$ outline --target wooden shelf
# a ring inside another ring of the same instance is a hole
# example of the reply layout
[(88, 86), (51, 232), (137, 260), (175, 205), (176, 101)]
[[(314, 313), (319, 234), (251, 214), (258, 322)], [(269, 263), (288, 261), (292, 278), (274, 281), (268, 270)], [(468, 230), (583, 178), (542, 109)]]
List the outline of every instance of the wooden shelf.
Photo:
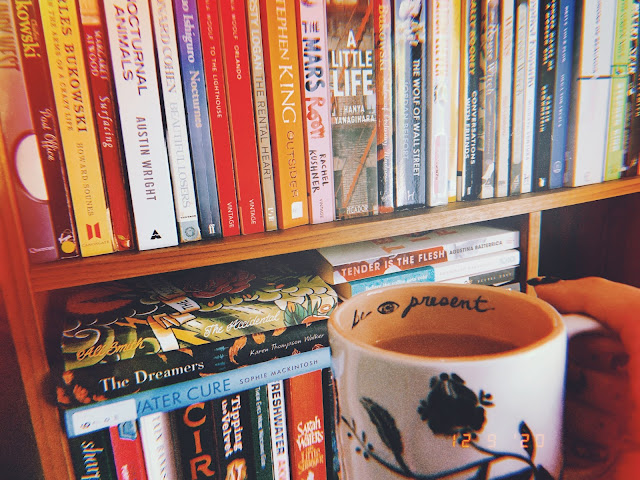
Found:
[(465, 202), (456, 202), (445, 206), (404, 211), (372, 217), (366, 217), (317, 225), (307, 225), (286, 230), (226, 238), (212, 241), (205, 241), (168, 248), (141, 252), (125, 252), (97, 257), (66, 260), (48, 264), (31, 266), (30, 275), (32, 291), (40, 292), (125, 278), (167, 272), (254, 258), (297, 252), (322, 247), (458, 225), (515, 216), (640, 192), (640, 176), (610, 182), (574, 188), (565, 188), (547, 192), (532, 193), (511, 197)]

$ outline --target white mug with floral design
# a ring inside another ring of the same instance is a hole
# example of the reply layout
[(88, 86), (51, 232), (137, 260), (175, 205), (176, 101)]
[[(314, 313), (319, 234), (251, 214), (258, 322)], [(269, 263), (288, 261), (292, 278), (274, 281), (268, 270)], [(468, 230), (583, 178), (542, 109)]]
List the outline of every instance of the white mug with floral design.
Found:
[[(566, 363), (567, 327), (561, 315), (545, 302), (526, 294), (488, 286), (421, 283), (386, 287), (365, 292), (347, 300), (335, 310), (329, 322), (329, 331), (335, 387), (336, 425), (342, 480), (435, 479), (560, 479), (562, 472), (562, 418)], [(573, 318), (573, 333), (598, 328), (596, 322)]]

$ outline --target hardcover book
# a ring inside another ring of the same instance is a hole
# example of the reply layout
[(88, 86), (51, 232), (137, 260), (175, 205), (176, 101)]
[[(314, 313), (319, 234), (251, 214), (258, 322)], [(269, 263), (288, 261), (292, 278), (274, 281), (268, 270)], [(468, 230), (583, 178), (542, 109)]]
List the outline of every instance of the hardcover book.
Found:
[(577, 186), (602, 182), (604, 175), (604, 169), (606, 150), (606, 136), (609, 114), (609, 103), (611, 87), (611, 71), (615, 26), (615, 8), (610, 8), (604, 4), (603, 0), (586, 0), (582, 2), (577, 2), (575, 51), (571, 90), (572, 94), (566, 162), (565, 186)]
[(57, 399), (59, 407), (66, 409), (121, 397), (138, 392), (149, 390), (265, 362), (279, 358), (328, 347), (327, 319), (325, 315), (317, 315), (317, 319), (300, 325), (284, 327), (267, 332), (256, 333), (205, 344), (195, 347), (169, 351), (154, 355), (138, 355), (131, 358), (111, 361), (107, 358), (102, 362), (89, 367), (65, 370), (60, 376), (57, 388)]
[[(15, 193), (18, 216), (22, 227), (27, 254), (30, 262), (41, 263), (58, 260), (58, 248), (51, 217), (40, 151), (37, 138), (34, 134), (34, 123), (30, 115), (24, 73), (20, 60), (18, 33), (10, 10), (14, 3), (7, 0), (0, 0), (0, 17), (5, 27), (0, 32), (0, 40), (4, 46), (3, 58), (0, 62), (0, 122), (7, 161)], [(55, 121), (54, 112), (50, 112), (48, 118)]]
[(481, 60), (482, 24), (482, 15), (485, 1), (465, 0), (463, 4), (462, 26), (463, 34), (460, 75), (460, 112), (461, 110), (459, 133), (460, 146), (459, 161), (459, 200), (471, 200), (476, 199), (480, 196), (483, 159), (483, 134), (484, 98), (482, 94), (484, 77), (483, 64)]
[(269, 123), (267, 88), (262, 33), (262, 22), (260, 16), (260, 0), (246, 0), (246, 6), (248, 18), (247, 23), (250, 51), (251, 76), (253, 87), (253, 101), (259, 156), (263, 207), (266, 231), (273, 231), (278, 229), (277, 221), (274, 172), (274, 160), (271, 142), (271, 129)]
[(150, 0), (154, 29), (156, 54), (158, 59), (159, 82), (161, 86), (161, 96), (164, 113), (164, 126), (172, 180), (174, 205), (180, 243), (202, 239), (199, 222), (191, 156), (191, 150), (189, 145), (186, 115), (181, 75), (173, 10), (170, 0)]
[(277, 219), (279, 228), (284, 229), (309, 223), (304, 134), (304, 126), (299, 61), (295, 8), (295, 0), (260, 0), (260, 6), (263, 35), (263, 48), (267, 90), (267, 101), (271, 135), (277, 204)]
[(159, 412), (148, 415), (142, 417), (138, 420), (146, 467), (148, 480), (158, 480), (175, 479), (179, 478), (178, 469), (178, 459), (175, 447), (176, 442), (173, 423), (169, 413), (165, 412)]
[(326, 478), (327, 474), (325, 443), (325, 423), (324, 412), (322, 370), (316, 370), (305, 374), (295, 376), (285, 380), (285, 389), (287, 401), (287, 419), (292, 480), (305, 480), (319, 478)]
[(247, 18), (245, 0), (218, 0), (219, 17), (222, 34), (223, 55), (225, 71), (225, 82), (227, 94), (227, 101), (234, 165), (241, 232), (245, 234), (261, 232), (265, 230), (262, 203), (262, 191), (260, 183), (260, 168), (255, 123), (247, 30)]
[(533, 179), (532, 186), (534, 191), (541, 191), (549, 189), (550, 185), (551, 163), (551, 155), (553, 139), (553, 123), (556, 74), (558, 66), (558, 53), (559, 11), (560, 3), (556, 0), (541, 0), (540, 5), (539, 26), (540, 38), (538, 52), (537, 94), (536, 101), (536, 127), (533, 156)]
[(299, 0), (296, 4), (298, 23), (300, 50), (300, 63), (302, 82), (303, 112), (305, 123), (305, 138), (307, 170), (309, 185), (309, 206), (310, 224), (323, 223), (335, 220), (335, 200), (333, 170), (333, 158), (331, 124), (331, 108), (329, 86), (326, 4), (325, 0), (310, 2), (306, 0)]
[(395, 165), (394, 138), (394, 97), (393, 74), (394, 70), (393, 43), (393, 6), (391, 0), (374, 0), (374, 43), (376, 91), (376, 123), (378, 186), (378, 201), (379, 213), (388, 213), (395, 210)]
[(334, 0), (327, 0), (327, 28), (329, 44), (329, 60), (331, 95), (332, 134), (336, 219), (373, 215), (378, 214), (378, 186), (376, 124), (376, 95), (374, 41), (374, 0), (357, 0), (348, 4)]
[(115, 252), (113, 231), (103, 179), (103, 175), (94, 114), (85, 59), (83, 51), (81, 29), (77, 6), (75, 2), (67, 8), (59, 8), (58, 3), (50, 0), (40, 0), (39, 4), (50, 72), (53, 88), (57, 115), (60, 128), (60, 135), (70, 189), (81, 255), (85, 257)]
[(498, 66), (499, 71), (498, 82), (498, 135), (495, 160), (495, 197), (502, 197), (509, 196), (509, 170), (511, 155), (513, 78), (514, 69), (515, 13), (515, 1), (511, 0), (500, 3), (500, 34)]
[(234, 479), (253, 478), (254, 462), (252, 444), (252, 435), (250, 419), (249, 402), (250, 391), (243, 391), (219, 398), (212, 401), (215, 428), (214, 434), (216, 441), (220, 474), (218, 478), (223, 479)]
[(273, 461), (271, 453), (271, 432), (269, 416), (269, 402), (267, 388), (267, 384), (248, 390), (248, 406), (251, 418), (252, 443), (254, 463), (254, 474), (253, 478), (257, 480), (273, 480)]
[(167, 274), (113, 282), (76, 289), (64, 301), (62, 315), (66, 324), (61, 341), (64, 370), (71, 370), (107, 362), (121, 361), (142, 355), (154, 355), (184, 348), (194, 349), (221, 340), (268, 332), (285, 327), (326, 319), (337, 303), (336, 294), (324, 281), (315, 275), (291, 268), (283, 264), (248, 262), (244, 264), (231, 264)]
[[(32, 161), (41, 164), (40, 168), (29, 169), (29, 176), (37, 180), (42, 169), (46, 186), (46, 199), (41, 199), (42, 195), (36, 195), (26, 201), (24, 194), (29, 182), (23, 177), (21, 182), (16, 182), (20, 206), (28, 204), (32, 211), (20, 216), (24, 223), (37, 224), (40, 217), (38, 210), (46, 211), (48, 202), (58, 259), (78, 257), (77, 235), (58, 122), (55, 112), (55, 102), (44, 42), (41, 18), (37, 1), (10, 2), (13, 9), (13, 24), (19, 28), (21, 34), (15, 36), (21, 61), (16, 63), (18, 72), (22, 72), (29, 107), (24, 110), (30, 110), (33, 130), (39, 153), (34, 153)], [(14, 100), (12, 89), (21, 88), (22, 80), (15, 85), (3, 87), (3, 91), (12, 96), (4, 105), (9, 105), (25, 96), (18, 94)], [(3, 62), (3, 68), (11, 68), (16, 58), (12, 55), (7, 55), (8, 62)], [(47, 251), (30, 250), (30, 257), (47, 255)], [(32, 233), (25, 228), (25, 235), (28, 239), (39, 234), (36, 227)], [(5, 36), (13, 35), (15, 27), (5, 29)], [(23, 166), (14, 171), (24, 174)], [(4, 131), (9, 131), (9, 126), (5, 125)], [(28, 139), (24, 145), (33, 141)], [(13, 43), (7, 40), (6, 45)]]
[(216, 440), (216, 429), (214, 419), (213, 401), (199, 402), (171, 412), (171, 416), (175, 431), (176, 444), (175, 448), (180, 461), (181, 476), (179, 478), (195, 480), (220, 480), (224, 478), (220, 473), (217, 462), (219, 445)]
[(68, 440), (71, 459), (77, 479), (118, 480), (116, 473), (112, 449), (108, 429), (104, 429), (99, 431), (88, 433)]
[(100, 13), (100, 5), (98, 0), (79, 0), (80, 15), (82, 27), (82, 38), (88, 70), (90, 88), (96, 119), (98, 137), (108, 202), (115, 240), (115, 249), (119, 251), (131, 250), (135, 246), (134, 241), (131, 211), (124, 169), (124, 159), (120, 136), (120, 122), (116, 112), (117, 107), (114, 103), (115, 94), (106, 27)]
[(141, 438), (136, 421), (129, 421), (109, 427), (109, 431), (116, 473), (118, 480), (142, 480), (147, 479), (144, 455)]
[(240, 225), (237, 200), (236, 184), (227, 105), (224, 75), (223, 57), (218, 4), (217, 0), (197, 0), (197, 4), (200, 23), (204, 68), (208, 99), (210, 128), (211, 132), (222, 228), (222, 236), (226, 237), (240, 234)]
[(287, 405), (283, 380), (279, 380), (267, 383), (267, 388), (269, 404), (269, 415), (271, 431), (272, 445), (272, 453), (274, 480), (291, 480), (291, 475), (289, 451), (287, 419), (286, 411)]
[(348, 298), (359, 293), (376, 288), (391, 285), (415, 282), (445, 282), (455, 278), (474, 275), (507, 267), (519, 265), (520, 261), (520, 252), (516, 248), (464, 259), (448, 261), (400, 272), (385, 274), (335, 285), (336, 292), (343, 298)]
[(203, 238), (216, 238), (222, 236), (220, 207), (217, 189), (217, 175), (215, 171), (208, 105), (202, 51), (199, 19), (195, 0), (173, 2), (178, 40), (179, 55), (188, 124), (200, 225)]
[(395, 114), (396, 199), (396, 207), (425, 206), (427, 189), (427, 101), (425, 97), (427, 77), (427, 2), (404, 0), (395, 2), (394, 20)]
[(320, 248), (314, 257), (318, 274), (329, 283), (333, 285), (395, 272), (410, 270), (427, 265), (461, 259), (519, 247), (519, 231), (501, 228), (480, 224), (471, 224), (379, 239)]
[(514, 57), (513, 95), (512, 104), (512, 132), (509, 186), (509, 195), (514, 195), (522, 193), (522, 173), (524, 127), (525, 107), (525, 90), (527, 79), (526, 73), (527, 55), (528, 13), (529, 6), (527, 0), (517, 0), (515, 12)]
[(151, 21), (150, 7), (147, 2), (134, 3), (123, 0), (106, 0), (104, 4), (104, 15), (106, 20), (122, 135), (138, 248), (142, 250), (178, 245), (178, 239), (167, 148), (165, 141)]

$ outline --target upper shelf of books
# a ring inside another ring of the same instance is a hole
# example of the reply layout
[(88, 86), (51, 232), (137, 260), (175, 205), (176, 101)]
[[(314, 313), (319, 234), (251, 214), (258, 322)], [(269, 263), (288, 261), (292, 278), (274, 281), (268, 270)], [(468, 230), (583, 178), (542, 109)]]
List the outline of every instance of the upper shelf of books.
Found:
[(132, 277), (186, 269), (254, 258), (292, 253), (311, 249), (432, 229), (515, 216), (640, 192), (640, 176), (574, 188), (564, 188), (546, 192), (523, 194), (519, 196), (453, 203), (443, 206), (400, 211), (389, 214), (301, 226), (289, 229), (183, 244), (179, 246), (138, 252), (121, 252), (116, 254), (67, 260), (31, 266), (32, 287), (36, 291), (45, 291)]

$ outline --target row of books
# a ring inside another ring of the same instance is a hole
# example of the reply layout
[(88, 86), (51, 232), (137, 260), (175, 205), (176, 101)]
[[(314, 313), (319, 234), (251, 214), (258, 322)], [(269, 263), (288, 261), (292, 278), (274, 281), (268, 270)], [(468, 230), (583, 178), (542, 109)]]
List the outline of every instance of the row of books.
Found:
[(49, 1), (2, 2), (0, 12), (10, 28), (4, 32), (13, 52), (0, 72), (3, 93), (0, 120), (14, 170), (17, 199), (30, 256), (35, 262), (125, 250), (158, 248), (196, 240), (248, 233), (461, 200), (510, 195), (566, 185), (576, 186), (636, 174), (639, 145), (635, 96), (638, 4), (630, 0), (563, 0), (426, 2), (371, 0), (305, 2), (248, 0), (128, 1), (78, 0), (62, 10)]
[(156, 413), (93, 432), (70, 438), (69, 444), (77, 480), (91, 478), (107, 480), (208, 479), (300, 480), (337, 478), (334, 462), (337, 453), (334, 433), (332, 379), (330, 369), (326, 368), (280, 380), (211, 400), (200, 402), (169, 412)]

